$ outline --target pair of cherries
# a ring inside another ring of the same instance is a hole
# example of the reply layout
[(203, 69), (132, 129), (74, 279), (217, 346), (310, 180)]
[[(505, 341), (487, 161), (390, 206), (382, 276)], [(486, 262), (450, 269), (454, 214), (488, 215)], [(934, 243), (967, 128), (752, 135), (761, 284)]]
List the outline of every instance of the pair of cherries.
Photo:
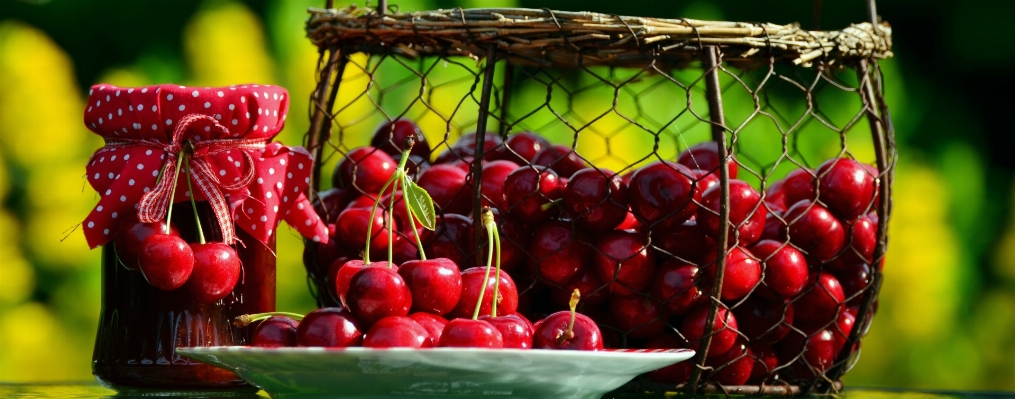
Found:
[(142, 223), (133, 215), (119, 224), (114, 237), (115, 253), (121, 264), (129, 270), (140, 271), (148, 283), (161, 290), (170, 291), (186, 286), (195, 301), (206, 303), (213, 303), (225, 297), (233, 290), (239, 279), (241, 271), (241, 262), (236, 252), (232, 247), (220, 242), (187, 243), (180, 235), (178, 229), (173, 225), (162, 221), (155, 223)]

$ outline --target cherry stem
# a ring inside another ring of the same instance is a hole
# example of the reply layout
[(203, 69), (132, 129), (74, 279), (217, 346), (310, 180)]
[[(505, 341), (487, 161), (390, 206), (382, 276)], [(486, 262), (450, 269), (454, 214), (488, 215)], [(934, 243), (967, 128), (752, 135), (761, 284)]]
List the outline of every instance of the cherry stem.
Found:
[[(381, 189), (374, 201), (367, 226), (367, 230), (366, 243), (363, 258), (365, 265), (369, 265), (370, 244), (372, 235), (372, 229), (374, 218), (382, 196), (396, 179), (402, 176), (402, 171), (405, 166), (408, 157), (404, 156), (400, 161), (395, 173), (391, 176)], [(390, 249), (390, 240), (389, 242), (389, 251)]]
[(416, 228), (415, 218), (409, 206), (408, 201), (405, 197), (405, 186), (404, 181), (402, 185), (403, 189), (403, 203), (405, 207), (407, 215), (409, 219), (410, 226), (409, 226), (416, 240), (416, 244), (418, 248), (419, 255), (421, 260), (427, 260), (423, 246), (417, 229)]
[(169, 202), (167, 211), (165, 233), (167, 236), (171, 232), (170, 228), (172, 211), (175, 198), (175, 193), (177, 185), (175, 178), (179, 174), (182, 163), (184, 156), (184, 152), (180, 151), (177, 156), (177, 162), (175, 174), (173, 184), (171, 190)]
[(500, 275), (501, 271), (500, 266), (500, 251), (501, 251), (499, 235), (491, 208), (484, 208), (482, 216), (483, 223), (486, 228), (490, 247), (487, 264), (492, 264), (493, 255), (496, 254), (496, 270), (495, 277), (496, 281), (494, 287), (493, 300), (491, 312), (491, 317), (497, 317), (497, 310), (500, 297), (499, 292)]
[(556, 199), (540, 206), (541, 211), (547, 211), (558, 204), (562, 202), (562, 199)]
[[(393, 212), (395, 204), (395, 196), (394, 194), (402, 180), (403, 179), (396, 179), (390, 195), (388, 211), (387, 225), (388, 229), (388, 249), (387, 247), (389, 268), (393, 268), (393, 233), (394, 229)], [(404, 192), (404, 185), (403, 190)]]
[(264, 312), (266, 313), (246, 314), (238, 316), (234, 319), (233, 325), (240, 327), (244, 327), (256, 321), (264, 320), (273, 316), (287, 316), (299, 321), (303, 319), (304, 315), (296, 313), (286, 312)]
[(187, 179), (186, 179), (189, 192), (190, 193), (189, 198), (192, 205), (192, 208), (198, 232), (199, 244), (206, 244), (205, 238), (198, 213), (194, 190), (193, 191), (191, 180), (191, 169), (188, 160), (186, 168)]
[(558, 344), (563, 344), (566, 340), (574, 338), (573, 328), (576, 320), (576, 308), (578, 303), (580, 299), (580, 291), (577, 289), (575, 289), (572, 294), (569, 304), (571, 314), (567, 330), (558, 338)]
[[(487, 264), (479, 295), (479, 298), (475, 307), (472, 319), (474, 320), (478, 319), (482, 302), (484, 298), (490, 275), (492, 269), (493, 253), (494, 251), (491, 243), (491, 248), (488, 254)], [(492, 211), (488, 208), (484, 208), (482, 217), (484, 226), (486, 229), (489, 237), (493, 237), (493, 233), (491, 230), (493, 218)], [(496, 292), (499, 281), (499, 274), (497, 277), (497, 283), (495, 283), (495, 292), (493, 300), (493, 309), (495, 309), (497, 300), (496, 296)], [(495, 317), (495, 312), (490, 314)]]

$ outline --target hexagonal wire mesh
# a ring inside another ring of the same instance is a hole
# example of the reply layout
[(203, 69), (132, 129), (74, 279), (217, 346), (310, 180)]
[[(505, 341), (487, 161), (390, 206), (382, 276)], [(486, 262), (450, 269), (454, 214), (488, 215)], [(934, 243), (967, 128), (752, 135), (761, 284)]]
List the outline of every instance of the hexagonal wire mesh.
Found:
[[(520, 296), (519, 312), (534, 319), (567, 307), (568, 293), (579, 287), (583, 298), (579, 309), (600, 324), (608, 347), (697, 349), (695, 360), (657, 371), (629, 385), (627, 389), (739, 393), (835, 392), (842, 388), (837, 379), (852, 367), (875, 310), (886, 232), (895, 149), (874, 54), (832, 57), (826, 49), (797, 65), (786, 60), (766, 26), (760, 53), (735, 53), (736, 48), (702, 38), (703, 25), (684, 20), (696, 37), (672, 46), (638, 44), (636, 57), (606, 59), (562, 31), (569, 25), (549, 10), (518, 10), (528, 18), (538, 14), (555, 23), (563, 35), (544, 39), (572, 57), (535, 59), (529, 50), (470, 42), (471, 48), (452, 47), (418, 31), (418, 16), (401, 32), (420, 39), (415, 47), (379, 34), (375, 11), (350, 9), (345, 22), (361, 20), (371, 40), (320, 41), (319, 85), (313, 96), (307, 146), (318, 154), (313, 194), (320, 213), (334, 224), (343, 210), (372, 204), (381, 188), (373, 174), (376, 160), (397, 161), (402, 154), (389, 122), (414, 121), (422, 136), (409, 162), (415, 180), (430, 192), (438, 206), (438, 229), (418, 235), (428, 256), (452, 258), (461, 268), (486, 264), (487, 239), (473, 223), (486, 205), (496, 210), (503, 241), (503, 267), (516, 283)], [(328, 246), (308, 243), (305, 258), (311, 288), (321, 306), (340, 306), (332, 281), (339, 265), (363, 253), (363, 241), (335, 239)], [(382, 209), (391, 210), (395, 228), (389, 241), (379, 220), (370, 252), (375, 259), (386, 259), (389, 242), (395, 264), (419, 257), (400, 194), (382, 196)], [(476, 38), (465, 22), (468, 11), (452, 10), (446, 26), (465, 26), (465, 38)], [(836, 182), (851, 174), (862, 187), (843, 188)], [(325, 34), (357, 29), (332, 21)], [(498, 39), (530, 44), (534, 41), (499, 33)], [(640, 37), (625, 19), (628, 39)], [(335, 16), (335, 10), (317, 10), (318, 15)], [(603, 36), (623, 42), (624, 33)]]

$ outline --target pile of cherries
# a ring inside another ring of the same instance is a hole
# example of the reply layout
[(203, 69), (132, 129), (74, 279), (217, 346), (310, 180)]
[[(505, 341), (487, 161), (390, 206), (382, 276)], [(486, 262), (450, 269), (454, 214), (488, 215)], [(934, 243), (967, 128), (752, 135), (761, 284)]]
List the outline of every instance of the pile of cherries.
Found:
[[(582, 292), (582, 312), (601, 327), (605, 348), (698, 348), (704, 336), (711, 336), (705, 364), (716, 369), (706, 376), (724, 385), (813, 379), (832, 366), (851, 332), (865, 288), (869, 285), (877, 233), (878, 170), (847, 158), (832, 158), (815, 169), (798, 168), (762, 192), (736, 177), (740, 168), (734, 157), (729, 161), (729, 221), (719, 309), (710, 332), (704, 331), (716, 272), (720, 220), (719, 151), (713, 142), (691, 146), (673, 161), (662, 160), (619, 173), (589, 165), (568, 146), (552, 145), (532, 132), (513, 133), (505, 140), (494, 134), (485, 135), (481, 162), (473, 162), (478, 153), (476, 135), (467, 134), (434, 158), (414, 123), (402, 119), (379, 127), (370, 146), (352, 149), (334, 170), (334, 187), (322, 192), (315, 206), (332, 231), (330, 244), (307, 247), (306, 264), (330, 268), (325, 274), (336, 298), (353, 309), (361, 299), (349, 285), (345, 267), (363, 251), (378, 256), (390, 247), (401, 276), (413, 293), (412, 310), (463, 317), (478, 297), (464, 283), (460, 302), (428, 310), (412, 286), (414, 277), (400, 271), (417, 260), (422, 251), (447, 260), (444, 270), (476, 263), (474, 252), (492, 244), (473, 240), (473, 165), (482, 167), (482, 206), (494, 208), (497, 233), (504, 238), (499, 251), (502, 283), (499, 309), (534, 319), (569, 307), (573, 291)], [(403, 204), (402, 191), (384, 187), (406, 155), (407, 174), (431, 196), (439, 211), (434, 232), (417, 227)], [(686, 362), (650, 373), (653, 380), (670, 383), (686, 382), (694, 365)], [(397, 143), (413, 136), (419, 143), (407, 153)], [(371, 207), (379, 198), (384, 207), (371, 217)], [(462, 272), (463, 282), (481, 270)]]

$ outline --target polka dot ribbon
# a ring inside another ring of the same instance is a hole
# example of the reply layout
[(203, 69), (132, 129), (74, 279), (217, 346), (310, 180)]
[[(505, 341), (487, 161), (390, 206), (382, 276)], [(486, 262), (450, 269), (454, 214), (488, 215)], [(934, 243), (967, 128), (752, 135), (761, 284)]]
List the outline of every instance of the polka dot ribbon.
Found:
[[(84, 120), (87, 126), (106, 140), (106, 145), (94, 153), (87, 167), (88, 181), (102, 197), (83, 223), (86, 238), (91, 248), (110, 242), (120, 216), (134, 211), (144, 223), (164, 219), (169, 202), (189, 201), (191, 195), (211, 205), (225, 242), (235, 242), (235, 227), (243, 229), (262, 242), (267, 242), (282, 219), (303, 235), (316, 241), (327, 241), (327, 229), (303, 194), (307, 187), (312, 167), (312, 156), (302, 147), (288, 147), (270, 141), (283, 127), (288, 107), (288, 93), (280, 86), (248, 85), (201, 89), (166, 85), (137, 88), (121, 88), (109, 85), (95, 85), (91, 90)], [(182, 152), (186, 155), (183, 170), (177, 170), (177, 158)], [(185, 170), (189, 167), (194, 193), (189, 192)]]

